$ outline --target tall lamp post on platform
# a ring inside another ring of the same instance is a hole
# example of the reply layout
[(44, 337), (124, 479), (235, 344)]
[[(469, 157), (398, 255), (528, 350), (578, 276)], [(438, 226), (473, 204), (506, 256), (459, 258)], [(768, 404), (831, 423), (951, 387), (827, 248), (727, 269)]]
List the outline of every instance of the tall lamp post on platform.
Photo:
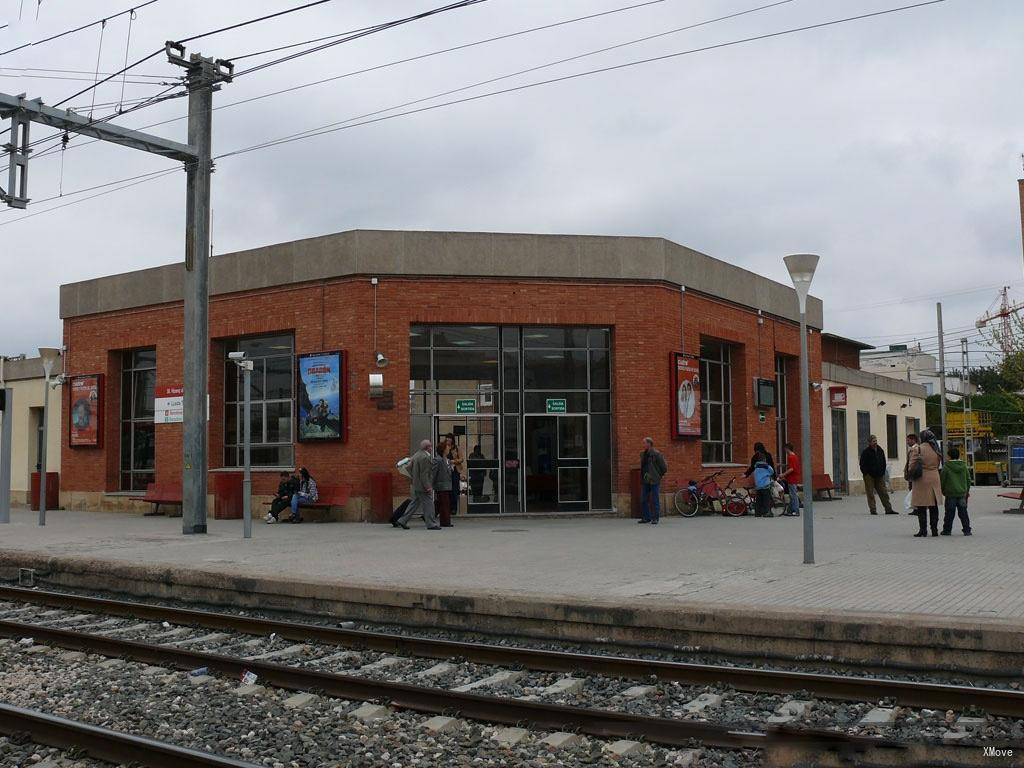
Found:
[(803, 477), (804, 503), (803, 536), (804, 564), (814, 564), (813, 511), (812, 461), (810, 429), (810, 404), (809, 361), (806, 316), (806, 304), (810, 287), (819, 259), (818, 255), (808, 254), (787, 255), (784, 259), (798, 297), (800, 320), (800, 381), (801, 403), (801, 457)]
[(45, 377), (44, 390), (43, 416), (40, 453), (39, 507), (38, 526), (45, 526), (46, 522), (47, 497), (47, 452), (49, 409), (49, 396), (51, 385), (51, 377), (55, 363), (59, 360), (61, 353), (60, 348), (52, 348), (40, 347), (39, 352), (42, 362)]
[(251, 490), (251, 409), (250, 405), (251, 395), (250, 389), (252, 372), (254, 368), (253, 360), (246, 360), (246, 352), (229, 352), (229, 357), (243, 373), (244, 400), (243, 441), (244, 470), (243, 475), (243, 536), (247, 539), (252, 537)]

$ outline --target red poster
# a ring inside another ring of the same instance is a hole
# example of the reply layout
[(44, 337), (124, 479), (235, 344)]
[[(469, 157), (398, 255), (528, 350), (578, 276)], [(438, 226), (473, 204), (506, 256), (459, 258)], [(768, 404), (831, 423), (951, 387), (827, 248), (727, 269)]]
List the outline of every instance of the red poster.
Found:
[(673, 353), (673, 394), (674, 434), (677, 438), (682, 437), (701, 436), (701, 408), (699, 362), (696, 358), (679, 353)]
[(845, 408), (847, 405), (847, 386), (834, 386), (829, 388), (830, 407), (835, 408)]
[(69, 391), (69, 446), (74, 447), (97, 447), (101, 446), (103, 401), (102, 374), (71, 376)]

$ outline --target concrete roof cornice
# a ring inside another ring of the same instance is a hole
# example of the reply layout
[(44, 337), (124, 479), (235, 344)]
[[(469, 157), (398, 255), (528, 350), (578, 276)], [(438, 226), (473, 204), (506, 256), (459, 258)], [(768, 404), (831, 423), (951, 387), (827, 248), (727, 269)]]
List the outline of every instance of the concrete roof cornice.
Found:
[[(798, 322), (796, 297), (793, 288), (660, 237), (635, 237), (424, 231), (352, 230), (344, 232), (215, 256), (210, 265), (210, 295), (220, 295), (357, 275), (420, 277), (443, 277), (589, 279), (667, 282)], [(60, 316), (67, 318), (180, 301), (183, 297), (183, 263), (178, 263), (60, 286)], [(820, 329), (823, 323), (821, 300), (811, 297), (808, 302), (808, 325)]]
[(927, 397), (927, 389), (923, 385), (885, 376), (872, 372), (853, 369), (833, 363), (823, 362), (821, 376), (824, 381), (832, 382), (900, 395), (907, 397), (923, 399)]

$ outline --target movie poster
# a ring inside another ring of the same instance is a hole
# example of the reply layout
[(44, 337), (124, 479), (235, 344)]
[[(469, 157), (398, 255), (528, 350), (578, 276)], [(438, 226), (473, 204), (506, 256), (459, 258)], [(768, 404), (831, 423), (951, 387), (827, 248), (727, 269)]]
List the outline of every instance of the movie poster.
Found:
[(343, 440), (345, 435), (344, 392), (344, 353), (337, 351), (301, 355), (297, 357), (297, 414), (298, 420), (297, 437), (300, 442)]
[(74, 447), (99, 447), (101, 443), (102, 427), (102, 374), (71, 376), (69, 390), (69, 446)]
[(695, 358), (679, 353), (673, 353), (674, 436), (681, 437), (701, 436), (701, 411), (699, 361)]

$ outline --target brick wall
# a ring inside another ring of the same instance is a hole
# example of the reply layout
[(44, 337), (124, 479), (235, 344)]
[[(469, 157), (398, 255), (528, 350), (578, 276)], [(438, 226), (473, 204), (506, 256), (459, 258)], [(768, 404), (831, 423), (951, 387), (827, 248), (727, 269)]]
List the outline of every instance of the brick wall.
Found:
[[(370, 472), (391, 470), (409, 446), (408, 378), (410, 325), (416, 323), (454, 323), (613, 326), (613, 493), (628, 493), (628, 470), (638, 465), (642, 438), (650, 434), (664, 451), (670, 466), (666, 491), (702, 473), (699, 440), (671, 440), (670, 352), (698, 353), (702, 337), (733, 344), (734, 461), (745, 464), (754, 442), (761, 441), (775, 450), (775, 413), (769, 409), (763, 425), (752, 402), (752, 377), (774, 378), (775, 353), (793, 357), (789, 378), (790, 436), (799, 443), (798, 326), (766, 315), (759, 324), (757, 312), (666, 284), (474, 279), (383, 278), (378, 287), (377, 349), (392, 361), (384, 371), (386, 388), (395, 391), (395, 409), (380, 411), (368, 397), (368, 373), (378, 371), (374, 362), (373, 289), (367, 278), (350, 278), (212, 298), (210, 310), (210, 467), (220, 468), (223, 458), (224, 340), (240, 336), (293, 331), (297, 354), (335, 349), (348, 351), (349, 440), (345, 443), (295, 444), (296, 462), (309, 467), (322, 482), (350, 481), (356, 496), (368, 496)], [(180, 303), (71, 319), (65, 322), (68, 373), (107, 373), (105, 441), (102, 449), (63, 448), (62, 488), (68, 491), (99, 492), (118, 488), (120, 350), (151, 346), (157, 349), (157, 386), (182, 384), (182, 307)], [(156, 426), (156, 480), (175, 481), (181, 476), (181, 424)], [(822, 471), (821, 392), (813, 392), (811, 412), (815, 470)], [(254, 494), (270, 494), (277, 483), (276, 473), (255, 473)], [(820, 380), (820, 335), (811, 335), (811, 379)], [(405, 486), (396, 473), (396, 490)]]

